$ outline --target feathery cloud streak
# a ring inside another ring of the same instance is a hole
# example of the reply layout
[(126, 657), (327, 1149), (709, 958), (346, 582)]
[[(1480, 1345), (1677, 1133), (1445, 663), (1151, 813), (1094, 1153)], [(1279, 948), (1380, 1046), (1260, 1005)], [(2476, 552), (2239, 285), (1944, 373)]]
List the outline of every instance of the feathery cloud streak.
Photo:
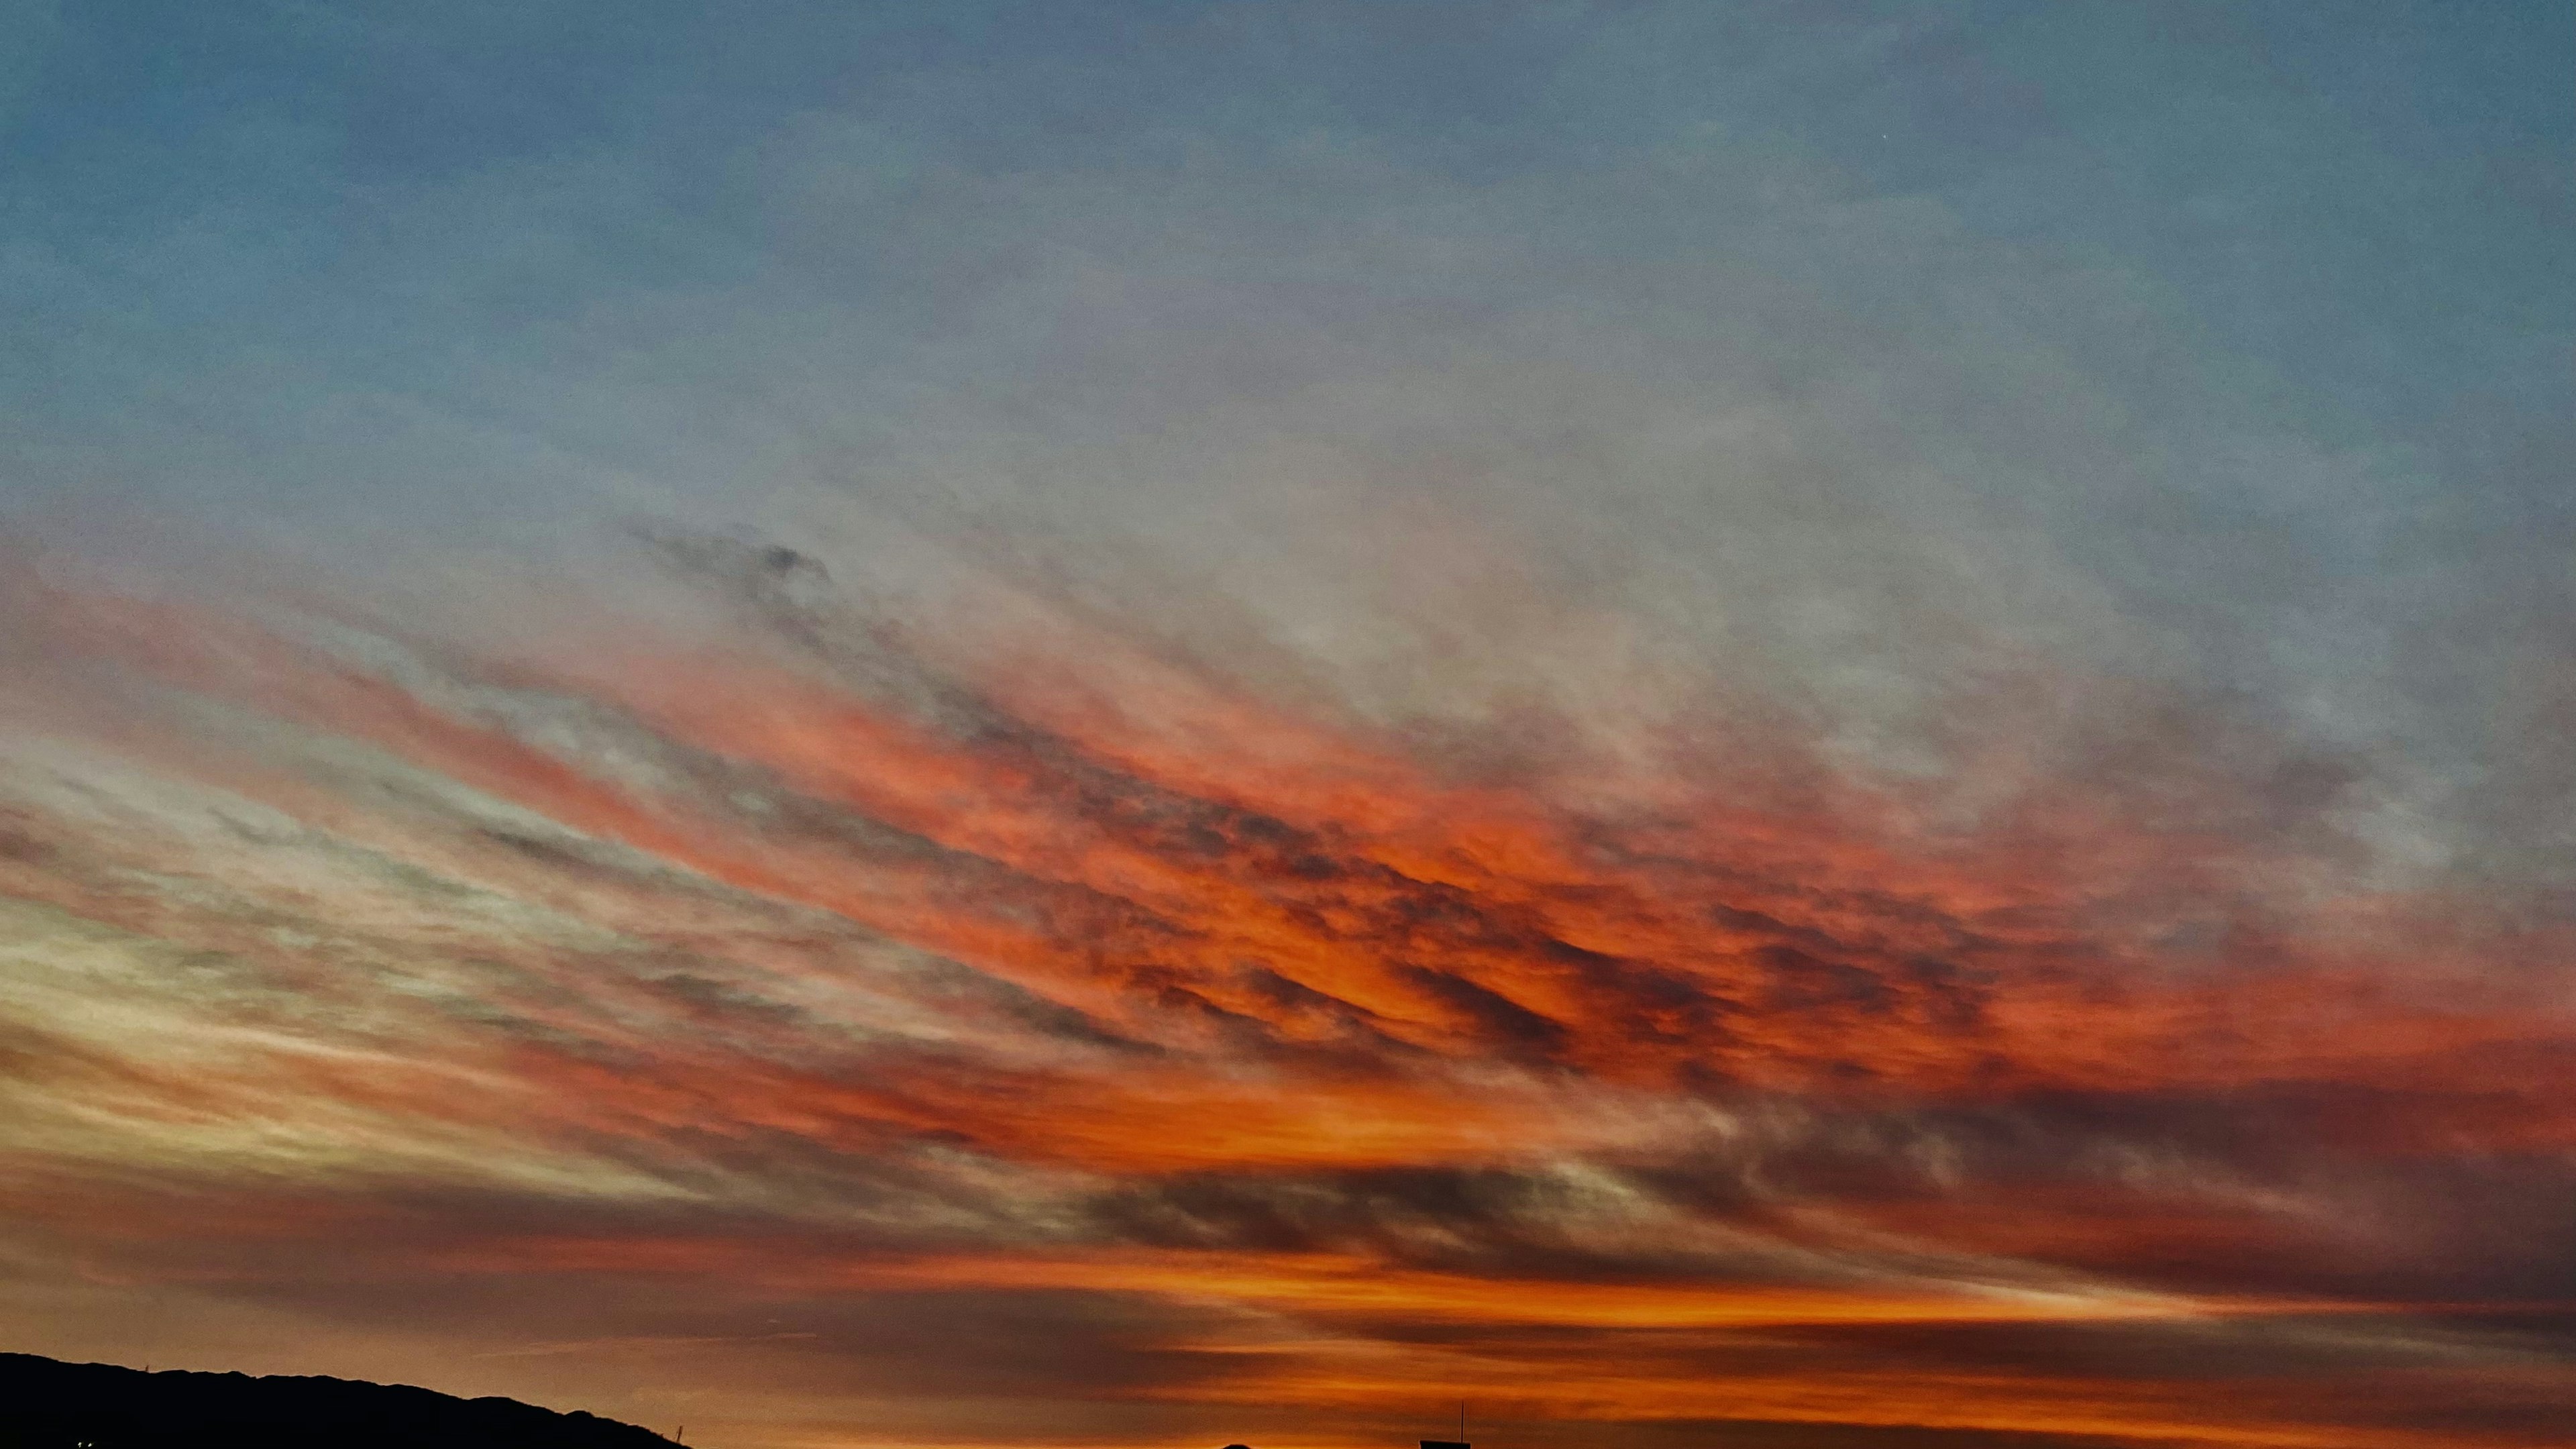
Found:
[[(10, 1331), (35, 1350), (357, 1373), (582, 1402), (726, 1443), (1400, 1441), (1467, 1396), (1504, 1442), (2542, 1445), (2569, 1390), (2576, 1013), (2568, 961), (2562, 443), (2528, 361), (2565, 336), (2564, 278), (2516, 265), (2553, 196), (2524, 169), (2565, 139), (2512, 92), (2477, 112), (2397, 10), (2350, 38), (2267, 30), (2264, 53), (2349, 110), (2253, 72), (2226, 24), (2138, 38), (2107, 86), (2071, 82), (2122, 27), (1904, 7), (1840, 28), (1717, 8), (1103, 11), (1103, 30), (783, 10), (701, 56), (680, 22), (621, 35), (518, 19), (279, 15), (245, 91), (173, 91), (203, 142), (63, 89), (158, 43), (66, 22), (25, 89), (31, 195), (14, 257), (51, 337), (10, 395), (30, 422), (0, 608), (0, 1110)], [(443, 138), (361, 106), (325, 62), (415, 76), (433, 111), (482, 114), (513, 65), (588, 79)], [(2270, 139), (2205, 174), (2250, 270), (2190, 250), (2204, 217), (2164, 174), (2207, 142), (2175, 118), (2221, 102)], [(2330, 231), (2348, 238), (2278, 285), (2271, 332), (2242, 313), (2247, 281)], [(2384, 185), (2475, 219), (2457, 236), (2373, 209)], [(227, 196), (190, 194), (186, 148), (229, 139)], [(112, 195), (73, 163), (117, 149), (150, 184)], [(2429, 276), (2376, 313), (2352, 300), (2410, 258)], [(2353, 75), (2413, 86), (2413, 113), (2368, 111)], [(2091, 228), (2162, 197), (2172, 217), (2125, 237)], [(2372, 348), (2419, 359), (2399, 404)]]

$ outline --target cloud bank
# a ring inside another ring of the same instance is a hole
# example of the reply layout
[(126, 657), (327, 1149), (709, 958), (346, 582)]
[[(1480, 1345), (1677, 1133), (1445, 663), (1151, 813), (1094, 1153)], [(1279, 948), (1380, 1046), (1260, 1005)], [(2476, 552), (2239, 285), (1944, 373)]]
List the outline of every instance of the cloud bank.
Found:
[(0, 1322), (30, 1351), (390, 1378), (581, 1405), (729, 1444), (1403, 1442), (1471, 1403), (1481, 1444), (2541, 1446), (2564, 1414), (2576, 1283), (2565, 545), (2568, 104), (2531, 58), (2572, 37), (2554, 12), (2451, 21), (2392, 6), (2338, 27), (2192, 7), (778, 6), (723, 25), (674, 9), (306, 7), (109, 21), (22, 7), (4, 273), (18, 281), (0, 634)]

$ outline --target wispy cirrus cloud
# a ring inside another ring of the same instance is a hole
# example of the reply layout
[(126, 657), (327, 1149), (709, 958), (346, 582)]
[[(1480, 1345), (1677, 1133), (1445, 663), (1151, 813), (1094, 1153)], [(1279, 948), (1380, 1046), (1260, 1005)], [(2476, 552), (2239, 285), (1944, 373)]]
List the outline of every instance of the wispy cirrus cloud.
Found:
[[(1247, 700), (1216, 671), (1156, 662), (1089, 609), (1051, 623), (1096, 634), (1097, 672), (1050, 675), (987, 635), (933, 642), (831, 614), (829, 573), (797, 552), (638, 543), (719, 605), (731, 648), (582, 625), (571, 656), (421, 635), (312, 598), (140, 596), (39, 560), (15, 614), (54, 674), (12, 756), (16, 1151), (33, 1170), (12, 1207), (60, 1250), (151, 1280), (365, 1316), (357, 1298), (538, 1281), (648, 1300), (667, 1282), (797, 1314), (833, 1300), (1092, 1301), (1172, 1314), (1190, 1372), (1135, 1380), (1142, 1405), (1299, 1397), (1368, 1413), (1448, 1381), (1537, 1417), (1759, 1418), (2291, 1444), (2353, 1432), (2181, 1388), (1890, 1370), (1728, 1370), (1748, 1332), (1858, 1332), (1870, 1325), (2125, 1324), (2188, 1339), (2278, 1321), (2277, 1353), (2406, 1363), (2427, 1374), (2545, 1372), (2518, 1323), (2549, 1320), (2548, 1247), (2457, 1229), (2424, 1172), (2499, 1206), (2551, 1199), (2568, 1023), (2546, 976), (2447, 969), (2406, 898), (2251, 890), (2300, 864), (2278, 837), (2123, 824), (2113, 781), (1938, 839), (1899, 790), (1811, 775), (1802, 809), (1743, 803), (1717, 787), (1448, 772), (1436, 745)], [(2236, 877), (2222, 935), (2179, 953), (2139, 928), (2181, 889)], [(678, 1334), (626, 1324), (562, 1342), (776, 1342), (780, 1333)], [(1614, 1365), (1570, 1357), (1574, 1331), (1637, 1341)], [(2256, 1030), (2295, 1012), (2333, 1031)], [(2507, 1326), (2443, 1335), (2463, 1311)]]
[(2565, 119), (2540, 20), (1857, 7), (782, 7), (730, 20), (575, 5), (422, 15), (364, 6), (27, 26), (0, 263), (29, 301), (0, 381), (14, 457), (0, 513), (0, 1316), (21, 1347), (512, 1391), (759, 1444), (1381, 1442), (1475, 1401), (1482, 1443), (2544, 1445), (2568, 1388), (2570, 953), (2563, 388)]

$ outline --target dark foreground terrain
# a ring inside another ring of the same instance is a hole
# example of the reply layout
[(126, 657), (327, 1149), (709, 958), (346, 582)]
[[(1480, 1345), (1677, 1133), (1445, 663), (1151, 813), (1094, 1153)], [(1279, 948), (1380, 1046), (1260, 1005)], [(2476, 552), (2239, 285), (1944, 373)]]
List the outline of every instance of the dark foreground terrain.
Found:
[(642, 1428), (580, 1412), (560, 1413), (503, 1398), (461, 1399), (415, 1387), (315, 1377), (250, 1377), (238, 1373), (146, 1372), (108, 1365), (67, 1363), (30, 1355), (0, 1353), (0, 1449), (359, 1449), (670, 1449), (672, 1441)]

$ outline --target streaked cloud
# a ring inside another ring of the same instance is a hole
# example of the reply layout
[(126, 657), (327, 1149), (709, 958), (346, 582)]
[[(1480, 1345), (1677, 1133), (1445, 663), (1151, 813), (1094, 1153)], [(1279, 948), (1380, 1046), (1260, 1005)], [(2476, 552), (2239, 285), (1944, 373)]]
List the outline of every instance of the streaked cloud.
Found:
[(2569, 1391), (2571, 1146), (2563, 431), (2546, 373), (2568, 337), (2565, 274), (2534, 241), (2563, 210), (2567, 119), (2496, 47), (2544, 48), (2563, 16), (2440, 24), (2392, 6), (2329, 33), (2299, 17), (1897, 5), (1818, 17), (1758, 6), (786, 7), (716, 32), (676, 12), (276, 10), (154, 34), (71, 16), (9, 77), (22, 172), (0, 264), (29, 287), (0, 611), (0, 1318), (37, 1352), (395, 1378), (579, 1404), (724, 1444), (1402, 1442), (1470, 1400), (1487, 1444), (2541, 1446)]

